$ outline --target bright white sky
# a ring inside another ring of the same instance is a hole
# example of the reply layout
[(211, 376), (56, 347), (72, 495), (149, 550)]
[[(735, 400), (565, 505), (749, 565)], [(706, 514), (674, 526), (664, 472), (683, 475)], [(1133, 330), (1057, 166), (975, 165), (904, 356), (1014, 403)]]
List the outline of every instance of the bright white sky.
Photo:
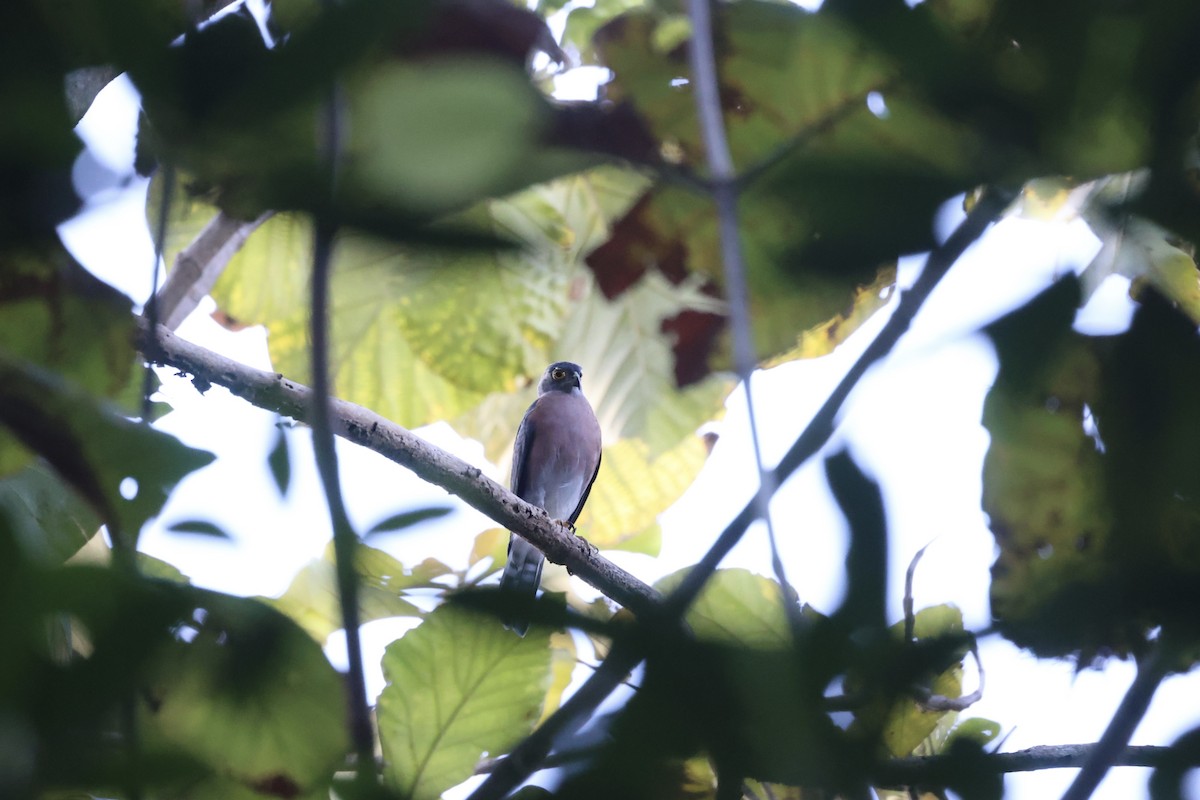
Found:
[[(968, 628), (983, 628), (990, 620), (987, 595), (994, 544), (979, 506), (981, 465), (989, 439), (979, 423), (983, 397), (997, 371), (990, 344), (972, 332), (1092, 257), (1099, 245), (1083, 225), (1011, 220), (999, 224), (954, 267), (891, 358), (863, 381), (847, 407), (835, 447), (847, 446), (883, 487), (891, 529), (891, 613), (899, 620), (904, 571), (914, 552), (933, 541), (916, 575), (917, 607), (948, 602), (962, 608)], [(201, 398), (186, 380), (168, 379), (164, 393), (176, 409), (158, 424), (184, 441), (217, 453), (218, 462), (183, 481), (162, 515), (142, 536), (143, 550), (176, 565), (198, 585), (240, 594), (278, 595), (306, 562), (319, 557), (330, 536), (326, 511), (313, 466), (307, 430), (292, 431), (293, 485), (286, 501), (280, 499), (264, 465), (274, 435), (273, 416), (214, 388)], [(1004, 725), (1007, 751), (1042, 744), (1093, 742), (1099, 736), (1133, 676), (1132, 664), (1116, 662), (1075, 676), (1069, 663), (1039, 661), (995, 637), (981, 646), (988, 681), (983, 700), (967, 714), (995, 719)], [(344, 491), (353, 521), (361, 529), (397, 511), (437, 504), (454, 505), (456, 513), (411, 532), (373, 542), (410, 565), (430, 556), (462, 568), (474, 536), (492, 524), (481, 515), (374, 453), (339, 441)], [(697, 482), (661, 519), (665, 543), (659, 559), (613, 552), (612, 558), (648, 582), (696, 561), (755, 490), (744, 395), (732, 396), (719, 441)], [(789, 578), (806, 601), (825, 611), (836, 606), (842, 589), (845, 531), (816, 460), (783, 485), (771, 506)], [(62, 228), (63, 239), (84, 264), (141, 303), (148, 296), (153, 253), (144, 219), (144, 181), (125, 189), (110, 188), (95, 194), (83, 214)], [(832, 356), (786, 365), (754, 376), (755, 401), (767, 461), (774, 464), (883, 321), (879, 314)], [(106, 90), (79, 129), (97, 159), (120, 175), (129, 173), (135, 120), (132, 89), (120, 80)], [(1196, 724), (1200, 677), (1168, 678), (1135, 736), (1135, 744), (1166, 744)], [(179, 335), (256, 367), (269, 368), (264, 333), (259, 327), (232, 334), (210, 320), (208, 302), (181, 326)], [(1079, 315), (1078, 326), (1092, 332), (1121, 330), (1132, 309), (1120, 280), (1111, 280)], [(1007, 777), (1008, 798), (1042, 798), (1060, 795), (1075, 772), (1059, 770)], [(502, 480), (506, 469), (485, 463), (479, 445), (461, 439), (446, 425), (434, 425), (418, 433)], [(372, 697), (382, 686), (377, 664), (382, 651), (409, 623), (383, 620), (364, 629)], [(757, 525), (725, 562), (771, 575), (764, 529)], [(1146, 770), (1120, 769), (1112, 772), (1095, 796), (1112, 800), (1145, 796)], [(170, 523), (197, 518), (211, 520), (233, 534), (233, 543), (167, 533)], [(943, 233), (956, 222), (956, 207), (951, 203), (940, 224)], [(920, 262), (904, 262), (902, 280), (909, 283)], [(330, 648), (335, 662), (344, 660), (344, 643)]]

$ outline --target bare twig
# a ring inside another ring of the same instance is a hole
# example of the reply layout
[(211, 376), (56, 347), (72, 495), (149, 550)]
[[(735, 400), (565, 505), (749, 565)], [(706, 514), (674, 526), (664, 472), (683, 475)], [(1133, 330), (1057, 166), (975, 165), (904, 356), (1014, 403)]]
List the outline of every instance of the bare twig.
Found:
[(1063, 800), (1085, 800), (1090, 797), (1110, 768), (1117, 764), (1131, 737), (1144, 716), (1157, 689), (1170, 670), (1173, 659), (1173, 650), (1164, 643), (1164, 636), (1160, 635), (1145, 658), (1139, 661), (1137, 674), (1104, 733), (1083, 762), (1080, 771), (1063, 796)]
[(915, 689), (916, 700), (920, 706), (929, 711), (962, 711), (982, 699), (985, 680), (985, 674), (975, 638), (971, 637), (970, 651), (977, 666), (978, 684), (975, 690), (968, 694), (957, 697), (951, 697), (935, 694), (922, 686)]
[(904, 626), (904, 639), (907, 643), (914, 639), (915, 616), (913, 594), (913, 584), (916, 567), (930, 545), (927, 544), (918, 550), (911, 560), (906, 572), (905, 583), (905, 591), (903, 600)]
[(164, 284), (154, 295), (153, 307), (159, 322), (174, 331), (211, 289), (233, 256), (245, 242), (249, 235), (274, 214), (268, 211), (253, 221), (239, 220), (219, 211), (187, 247), (180, 251)]
[[(549, 518), (543, 510), (524, 502), (500, 484), (484, 476), (481, 470), (426, 442), (408, 430), (367, 409), (336, 398), (331, 403), (331, 421), (334, 432), (411, 470), (419, 477), (454, 494), (507, 529), (517, 531), (543, 551), (551, 562), (567, 566), (570, 571), (640, 617), (652, 614), (662, 599), (657, 591), (595, 552), (586, 542)], [(253, 405), (311, 423), (312, 389), (275, 373), (258, 370), (186, 341), (161, 326), (152, 331), (144, 319), (139, 321), (137, 348), (152, 362), (168, 365), (193, 376), (193, 382), (203, 391), (211, 385), (221, 385)]]

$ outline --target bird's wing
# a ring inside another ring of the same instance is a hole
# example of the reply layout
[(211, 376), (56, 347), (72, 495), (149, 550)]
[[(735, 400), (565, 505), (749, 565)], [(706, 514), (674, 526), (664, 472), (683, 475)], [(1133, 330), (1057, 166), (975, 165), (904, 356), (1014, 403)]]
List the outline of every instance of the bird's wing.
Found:
[(511, 487), (514, 494), (524, 499), (529, 488), (529, 481), (527, 456), (532, 446), (535, 433), (535, 426), (532, 412), (537, 404), (536, 399), (527, 410), (518, 428), (514, 443), (511, 472)]
[(586, 502), (599, 471), (602, 456), (598, 454), (595, 469), (581, 495), (577, 505), (567, 521), (573, 525), (580, 514)]

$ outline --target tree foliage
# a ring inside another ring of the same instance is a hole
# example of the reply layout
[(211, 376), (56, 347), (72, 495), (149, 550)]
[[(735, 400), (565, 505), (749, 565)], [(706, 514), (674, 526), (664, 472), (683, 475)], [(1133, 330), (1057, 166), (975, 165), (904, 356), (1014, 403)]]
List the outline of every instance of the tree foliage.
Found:
[[(0, 750), (0, 797), (437, 797), (489, 764), (481, 797), (553, 757), (570, 766), (554, 795), (645, 797), (863, 796), (870, 787), (999, 796), (999, 774), (983, 751), (996, 724), (957, 719), (971, 637), (954, 607), (927, 608), (900, 622), (886, 619), (888, 537), (879, 489), (844, 455), (828, 460), (828, 478), (852, 532), (845, 602), (821, 614), (774, 580), (705, 563), (661, 581), (659, 615), (551, 592), (531, 610), (535, 632), (521, 640), (497, 624), (503, 599), (477, 585), (501, 563), (504, 533), (481, 531), (463, 571), (431, 559), (409, 565), (363, 542), (349, 567), (331, 551), (302, 570), (279, 598), (237, 598), (193, 588), (178, 570), (136, 554), (137, 537), (180, 481), (213, 459), (153, 427), (138, 335), (161, 311), (152, 303), (140, 323), (131, 301), (78, 264), (55, 231), (81, 205), (69, 178), (79, 147), (71, 131), (108, 79), (126, 73), (142, 96), (136, 166), (151, 183), (146, 216), (167, 221), (161, 252), (170, 266), (215, 216), (258, 224), (210, 288), (226, 326), (264, 325), (274, 368), (296, 384), (311, 381), (313, 254), (334, 230), (328, 361), (340, 396), (408, 428), (447, 420), (501, 463), (543, 364), (565, 357), (586, 364), (589, 394), (605, 433), (604, 466), (578, 528), (596, 548), (659, 552), (658, 516), (696, 479), (708, 452), (698, 428), (718, 416), (731, 386), (722, 231), (696, 108), (688, 6), (669, 0), (602, 0), (585, 7), (545, 0), (531, 10), (500, 0), (273, 0), (263, 20), (228, 2), (15, 0), (0, 16), (0, 398)], [(982, 500), (999, 548), (990, 591), (1000, 633), (1042, 657), (1136, 655), (1160, 675), (1193, 665), (1200, 608), (1196, 476), (1200, 285), (1192, 245), (1200, 235), (1200, 58), (1196, 4), (934, 0), (919, 4), (828, 0), (818, 13), (767, 0), (715, 4), (719, 108), (732, 153), (755, 354), (763, 365), (825, 354), (894, 297), (898, 257), (947, 247), (932, 233), (935, 212), (960, 194), (966, 208), (1012, 191), (1011, 215), (1080, 217), (1104, 244), (1086, 270), (986, 328), (1001, 364), (982, 416), (990, 435)], [(354, 757), (344, 681), (319, 648), (344, 622), (346, 580), (356, 589), (360, 622), (402, 615), (420, 622), (384, 655), (387, 686), (374, 708), (382, 776)], [(596, 709), (602, 697), (565, 691), (583, 647), (607, 658), (595, 673), (614, 684), (644, 662), (628, 702), (593, 717), (606, 736), (584, 752), (538, 739)], [(1101, 338), (1072, 331), (1074, 313), (1109, 275), (1125, 276), (1140, 307), (1128, 332)], [(535, 56), (608, 69), (599, 100), (567, 103), (552, 98)], [(1195, 749), (1193, 732), (1167, 758), (1153, 785), (1168, 798)], [(269, 463), (281, 493), (290, 487), (288, 439), (281, 431)], [(896, 780), (897, 758), (940, 755), (917, 779)], [(432, 513), (381, 521), (380, 532), (417, 524)], [(239, 381), (237, 366), (195, 380)], [(560, 42), (543, 18), (566, 17)]]

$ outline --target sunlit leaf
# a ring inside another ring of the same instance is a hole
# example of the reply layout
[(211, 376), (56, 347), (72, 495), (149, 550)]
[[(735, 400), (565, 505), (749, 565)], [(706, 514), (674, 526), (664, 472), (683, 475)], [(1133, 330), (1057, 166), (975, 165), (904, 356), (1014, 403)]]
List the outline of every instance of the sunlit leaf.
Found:
[(428, 616), (424, 623), (387, 648), (382, 664), (388, 684), (378, 700), (377, 717), (389, 784), (413, 800), (430, 800), (470, 776), (482, 754), (500, 755), (532, 728), (540, 713), (550, 675), (549, 634), (535, 629), (523, 639), (508, 631), (491, 617), (476, 615), (456, 607), (442, 606)]
[[(360, 621), (364, 623), (393, 616), (418, 617), (424, 612), (403, 597), (404, 590), (416, 588), (434, 588), (444, 590), (444, 586), (434, 583), (435, 579), (449, 572), (449, 568), (431, 558), (410, 569), (384, 551), (360, 544), (356, 550), (359, 581)], [(325, 642), (333, 632), (343, 627), (337, 582), (333, 547), (331, 542), (326, 548), (323, 558), (310, 562), (301, 569), (280, 597), (262, 599), (295, 620), (318, 642)]]
[(550, 676), (539, 724), (558, 709), (562, 701), (564, 693), (571, 681), (578, 663), (578, 654), (574, 639), (569, 632), (553, 632), (550, 636), (551, 659)]
[[(720, 569), (713, 574), (688, 612), (686, 620), (698, 637), (704, 640), (764, 648), (784, 648), (792, 642), (779, 583), (743, 569)], [(665, 594), (678, 585), (690, 568), (670, 574), (654, 585)]]
[[(958, 716), (957, 712), (927, 710), (911, 697), (898, 698), (887, 713), (882, 729), (883, 744), (893, 756), (915, 755), (919, 748), (928, 743), (928, 754), (941, 752), (947, 735)], [(917, 611), (914, 620), (914, 636), (919, 639), (959, 633), (963, 630), (961, 610), (949, 605), (942, 605)], [(935, 677), (926, 688), (934, 695), (949, 698), (959, 698), (962, 693), (962, 663), (957, 662)], [(893, 636), (903, 636), (904, 625), (902, 621), (892, 626)]]
[[(623, 548), (623, 543), (645, 533), (654, 526), (658, 516), (677, 500), (694, 480), (707, 458), (707, 451), (700, 437), (693, 435), (657, 457), (650, 457), (648, 446), (639, 439), (624, 439), (604, 448), (600, 470), (583, 511), (576, 523), (576, 530), (597, 548)], [(630, 544), (641, 549), (647, 540), (641, 539)]]

